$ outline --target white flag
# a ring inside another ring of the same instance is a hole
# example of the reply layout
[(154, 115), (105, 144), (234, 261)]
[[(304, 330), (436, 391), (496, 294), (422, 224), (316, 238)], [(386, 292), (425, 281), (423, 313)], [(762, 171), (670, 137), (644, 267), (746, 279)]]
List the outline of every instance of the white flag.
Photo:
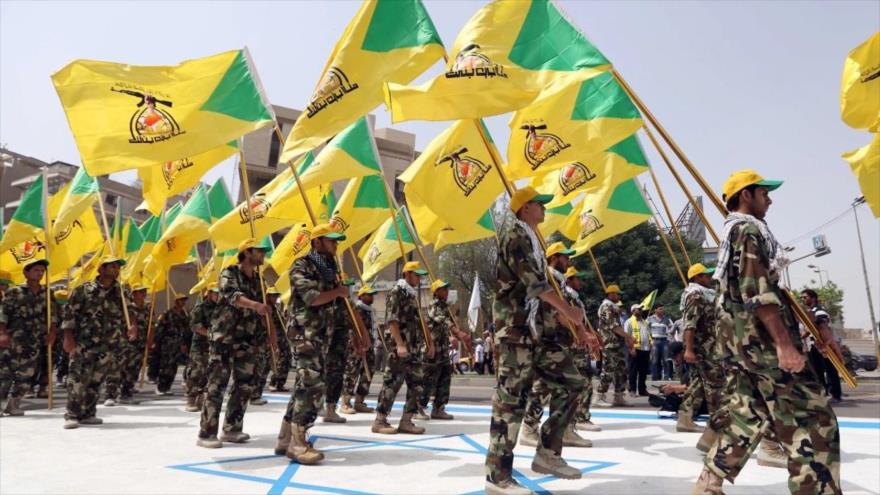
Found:
[(471, 331), (476, 331), (478, 323), (480, 308), (481, 308), (480, 285), (480, 280), (477, 274), (475, 278), (467, 313), (468, 315), (468, 320)]

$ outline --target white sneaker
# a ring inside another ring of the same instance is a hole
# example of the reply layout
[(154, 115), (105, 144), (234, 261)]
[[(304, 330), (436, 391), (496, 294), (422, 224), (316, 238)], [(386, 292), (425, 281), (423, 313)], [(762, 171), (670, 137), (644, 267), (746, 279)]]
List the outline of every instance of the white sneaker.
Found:
[(117, 404), (116, 400), (112, 398), (105, 399), (104, 406), (110, 407), (113, 407), (117, 405)]

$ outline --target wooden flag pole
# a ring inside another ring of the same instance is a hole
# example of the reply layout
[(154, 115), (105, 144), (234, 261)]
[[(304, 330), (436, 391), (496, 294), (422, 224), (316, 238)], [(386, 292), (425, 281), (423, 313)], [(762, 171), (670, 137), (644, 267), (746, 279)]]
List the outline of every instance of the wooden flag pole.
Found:
[(594, 268), (596, 272), (604, 292), (607, 287), (603, 276), (600, 269), (597, 261), (591, 248), (588, 248), (587, 251), (592, 262)]
[(664, 230), (662, 223), (662, 219), (654, 201), (648, 194), (646, 189), (642, 189), (642, 191), (646, 204), (650, 204), (653, 208), (652, 218), (659, 235), (671, 259), (676, 270), (680, 277), (684, 287), (686, 288), (688, 284), (687, 279), (674, 252), (668, 239), (668, 234)]
[[(256, 234), (252, 208), (250, 200), (250, 190), (246, 163), (244, 154), (242, 141), (239, 141), (239, 161), (241, 176), (241, 181), (245, 194), (245, 202), (248, 213), (248, 217), (251, 237), (256, 239)], [(278, 353), (276, 340), (271, 336), (276, 336), (271, 311), (265, 315), (268, 340), (269, 342), (273, 373), (277, 375), (277, 367)], [(260, 283), (261, 296), (263, 305), (267, 305), (266, 291), (261, 272), (260, 267), (256, 265), (255, 269)]]
[(151, 292), (150, 312), (148, 318), (148, 323), (147, 332), (145, 336), (145, 347), (142, 362), (140, 373), (140, 387), (143, 388), (147, 366), (148, 357), (150, 344), (153, 338), (153, 319), (156, 302), (156, 291), (154, 288)]
[[(670, 223), (670, 227), (676, 237), (686, 262), (690, 266), (693, 264), (690, 257), (685, 243), (678, 227), (676, 224), (659, 183), (652, 168), (648, 167), (652, 181), (658, 194), (667, 217)], [(660, 223), (657, 228), (661, 228)], [(659, 212), (656, 213), (659, 217)]]
[[(48, 380), (47, 384), (48, 388), (48, 396), (47, 407), (50, 411), (54, 405), (53, 380), (53, 348), (54, 342), (59, 336), (55, 335), (50, 344), (49, 336), (53, 334), (51, 309), (52, 303), (52, 296), (50, 288), (50, 281), (49, 268), (47, 264), (45, 271), (46, 310), (47, 338), (47, 366)], [(48, 171), (47, 167), (43, 167), (41, 178), (43, 181), (42, 195), (45, 247), (45, 254), (47, 263), (50, 257), (50, 247), (52, 236), (51, 232), (52, 230), (51, 220), (48, 216)]]
[[(318, 219), (312, 207), (309, 199), (304, 188), (300, 177), (292, 160), (287, 163), (296, 182), (302, 200), (313, 226), (318, 225)], [(345, 297), (344, 302), (347, 312), (357, 335), (361, 338), (363, 343), (367, 341), (366, 332), (363, 323), (355, 312), (351, 304), (349, 297)], [(274, 128), (274, 132), (282, 148), (284, 147), (285, 139), (276, 120)], [(371, 374), (365, 355), (362, 360), (365, 371), (371, 376)], [(341, 277), (339, 277), (339, 282), (342, 282)]]
[[(108, 243), (110, 247), (111, 256), (117, 257), (115, 244), (110, 232), (103, 199), (99, 194), (98, 200), (103, 224)], [(122, 285), (122, 281), (118, 279), (119, 293), (126, 325), (126, 333), (131, 326), (131, 322), (128, 310), (126, 299)]]

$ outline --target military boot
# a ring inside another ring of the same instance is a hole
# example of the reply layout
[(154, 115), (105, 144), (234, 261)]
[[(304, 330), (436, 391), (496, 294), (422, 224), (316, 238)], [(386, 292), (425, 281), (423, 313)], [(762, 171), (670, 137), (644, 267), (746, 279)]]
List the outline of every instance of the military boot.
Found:
[(708, 453), (712, 446), (715, 442), (718, 436), (716, 432), (711, 428), (705, 428), (696, 446), (699, 451), (706, 453)]
[(440, 420), (453, 420), (454, 416), (446, 412), (444, 407), (436, 408), (436, 407), (432, 409), (431, 415), (431, 419)]
[(577, 428), (584, 431), (593, 432), (598, 432), (602, 431), (602, 428), (594, 423), (590, 420), (577, 421)]
[(338, 415), (336, 411), (336, 404), (326, 404), (325, 414), (323, 418), (322, 417), (322, 422), (327, 423), (345, 423), (348, 421), (346, 419)]
[(423, 407), (419, 406), (417, 409), (417, 411), (414, 415), (415, 419), (422, 421), (426, 421), (430, 420), (430, 416), (428, 415)]
[(297, 425), (292, 425), (290, 442), (286, 451), (286, 456), (297, 463), (305, 465), (311, 465), (316, 464), (324, 459), (324, 454), (315, 449), (306, 439), (306, 432), (305, 427)]
[(275, 451), (274, 451), (276, 455), (285, 455), (291, 442), (292, 432), (292, 428), (291, 423), (283, 419), (282, 420), (281, 427), (276, 440)]
[(487, 479), (485, 483), (485, 495), (534, 495), (534, 492), (518, 483), (515, 479), (511, 478), (507, 480), (496, 483)]
[(79, 427), (80, 425), (79, 421), (75, 419), (67, 419), (64, 424), (63, 427), (65, 429), (75, 429)]
[(222, 448), (222, 442), (215, 436), (205, 438), (198, 438), (197, 442), (197, 446), (205, 448), (210, 448), (214, 449), (218, 448)]
[(592, 442), (588, 439), (583, 438), (579, 436), (575, 430), (574, 424), (570, 424), (566, 429), (564, 433), (563, 440), (563, 446), (574, 447), (587, 448), (592, 447)]
[(676, 432), (689, 432), (702, 433), (705, 429), (705, 427), (696, 424), (693, 420), (692, 415), (688, 412), (684, 413), (681, 411), (679, 411), (676, 427)]
[(372, 425), (371, 430), (373, 433), (384, 434), (397, 434), (398, 430), (389, 424), (387, 420), (387, 414), (378, 413)]
[(722, 489), (723, 478), (720, 477), (712, 471), (705, 467), (690, 495), (724, 495)]
[(788, 465), (788, 458), (786, 454), (781, 448), (778, 443), (767, 439), (762, 439), (757, 454), (757, 464), (763, 466), (776, 468), (787, 469)]
[(357, 396), (354, 406), (355, 411), (359, 413), (374, 413), (375, 409), (366, 405), (364, 401), (366, 397), (362, 396)]
[(343, 395), (341, 401), (340, 411), (342, 414), (351, 415), (358, 413), (353, 406), (352, 408), (351, 401), (351, 397), (348, 395)]
[(566, 462), (561, 456), (548, 449), (539, 448), (533, 460), (531, 467), (533, 471), (542, 474), (552, 475), (562, 479), (579, 479), (583, 476), (580, 470), (570, 466)]
[(36, 397), (42, 399), (48, 398), (48, 394), (47, 390), (46, 385), (40, 385), (37, 393)]
[(238, 431), (238, 432), (231, 431), (229, 432), (225, 432), (221, 435), (220, 440), (224, 442), (233, 443), (245, 443), (250, 439), (250, 435), (246, 433)]
[(624, 393), (615, 393), (613, 400), (611, 404), (612, 407), (632, 407), (632, 404), (625, 400)]
[(196, 404), (197, 400), (197, 396), (187, 396), (187, 403), (184, 411), (191, 412), (200, 412), (201, 408)]
[(594, 397), (593, 405), (597, 407), (611, 407), (612, 404), (608, 402), (606, 397), (606, 393), (597, 393)]
[(420, 435), (424, 433), (425, 429), (421, 427), (416, 426), (412, 421), (413, 413), (404, 413), (401, 417), (397, 430), (398, 432), (402, 433)]
[(10, 397), (7, 402), (4, 411), (7, 414), (11, 416), (22, 416), (26, 413), (20, 408), (21, 397)]
[(263, 397), (256, 397), (258, 398), (253, 398), (249, 401), (251, 405), (260, 406), (265, 405), (269, 402), (267, 400), (262, 398)]
[(519, 437), (519, 444), (524, 446), (533, 447), (537, 447), (540, 442), (540, 436), (537, 427), (533, 427), (527, 424), (523, 423), (520, 433)]
[(103, 420), (94, 416), (90, 416), (92, 417), (85, 418), (80, 420), (79, 423), (83, 425), (99, 425), (103, 424)]

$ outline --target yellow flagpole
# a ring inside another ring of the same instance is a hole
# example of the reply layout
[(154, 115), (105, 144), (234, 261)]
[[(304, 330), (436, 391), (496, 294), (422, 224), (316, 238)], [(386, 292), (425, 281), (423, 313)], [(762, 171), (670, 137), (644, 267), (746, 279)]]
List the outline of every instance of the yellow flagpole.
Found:
[[(659, 183), (653, 170), (650, 166), (649, 168), (650, 176), (660, 199), (665, 212), (670, 224), (670, 226), (675, 235), (688, 266), (693, 264), (691, 260), (682, 236), (679, 229), (676, 224)], [(659, 223), (657, 228), (660, 228)]]
[[(110, 248), (111, 255), (115, 257), (117, 256), (115, 244), (109, 229), (106, 213), (104, 205), (103, 199), (99, 193), (98, 202), (104, 228)], [(131, 322), (122, 285), (122, 281), (118, 279), (117, 282), (119, 287), (120, 301), (122, 305), (126, 326), (126, 332), (131, 326)], [(121, 219), (119, 219), (120, 224), (121, 226)]]
[(156, 302), (156, 291), (154, 288), (151, 292), (150, 312), (148, 319), (148, 323), (147, 332), (145, 336), (145, 346), (140, 373), (140, 388), (144, 386), (145, 375), (147, 367), (149, 348), (153, 335), (152, 336), (153, 328), (153, 319)]
[(596, 272), (604, 292), (607, 287), (605, 281), (598, 264), (593, 252), (591, 248), (588, 248), (587, 251), (592, 262), (594, 268)]
[[(50, 280), (49, 269), (47, 265), (45, 272), (46, 282), (45, 291), (46, 289), (47, 343), (47, 348), (48, 398), (47, 407), (50, 411), (54, 405), (53, 380), (53, 349), (54, 339), (51, 345), (48, 338), (52, 333), (52, 315), (51, 317), (52, 296), (50, 288)], [(48, 215), (48, 171), (47, 167), (43, 167), (41, 178), (43, 181), (43, 195), (42, 199), (43, 203), (43, 214), (45, 242), (45, 250), (46, 260), (48, 261), (50, 257), (50, 246), (52, 237), (51, 233), (52, 229), (51, 220)], [(55, 334), (54, 338), (57, 339), (59, 336)]]

